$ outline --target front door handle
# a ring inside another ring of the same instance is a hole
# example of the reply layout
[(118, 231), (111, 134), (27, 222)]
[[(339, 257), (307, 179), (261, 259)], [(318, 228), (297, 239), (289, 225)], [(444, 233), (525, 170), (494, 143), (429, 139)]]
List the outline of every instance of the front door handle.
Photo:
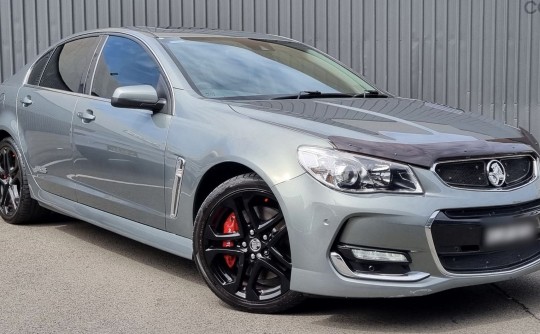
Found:
[(30, 95), (28, 95), (26, 96), (20, 100), (20, 101), (23, 106), (23, 107), (27, 107), (31, 105), (33, 102)]
[(95, 120), (96, 116), (94, 115), (92, 110), (89, 109), (83, 112), (84, 111), (81, 111), (77, 112), (77, 116), (82, 119), (83, 124), (84, 123), (88, 123), (94, 120)]

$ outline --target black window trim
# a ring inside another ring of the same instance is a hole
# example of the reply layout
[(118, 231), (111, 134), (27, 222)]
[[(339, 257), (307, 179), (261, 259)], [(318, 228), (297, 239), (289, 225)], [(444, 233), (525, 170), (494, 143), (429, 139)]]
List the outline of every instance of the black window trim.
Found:
[(97, 50), (93, 58), (90, 66), (88, 75), (85, 83), (84, 90), (84, 94), (89, 97), (105, 101), (110, 101), (110, 99), (105, 98), (97, 96), (93, 96), (91, 93), (92, 88), (94, 84), (95, 75), (96, 75), (97, 66), (103, 52), (103, 50), (109, 38), (110, 34), (102, 34), (102, 41)]
[(100, 54), (104, 44), (107, 38), (107, 36), (103, 34), (98, 34), (100, 35), (95, 35), (100, 38), (99, 39), (95, 49), (93, 53), (93, 55), (89, 63), (89, 65), (85, 75), (80, 79), (84, 81), (82, 82), (83, 88), (82, 94), (86, 96), (88, 81), (89, 83), (90, 74), (92, 71), (94, 64), (94, 63)]

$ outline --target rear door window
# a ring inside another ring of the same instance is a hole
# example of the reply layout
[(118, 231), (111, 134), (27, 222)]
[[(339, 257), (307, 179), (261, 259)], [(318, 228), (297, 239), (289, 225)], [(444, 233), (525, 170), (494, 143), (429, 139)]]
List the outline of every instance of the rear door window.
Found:
[(84, 85), (92, 59), (99, 43), (99, 37), (90, 37), (78, 39), (57, 47), (51, 56), (40, 79), (39, 86), (77, 93), (83, 93)]

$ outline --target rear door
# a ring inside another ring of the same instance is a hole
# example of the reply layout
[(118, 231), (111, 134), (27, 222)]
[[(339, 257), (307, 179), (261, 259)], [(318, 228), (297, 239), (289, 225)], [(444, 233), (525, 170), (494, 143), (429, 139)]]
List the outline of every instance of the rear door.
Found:
[(108, 36), (96, 65), (89, 95), (81, 97), (77, 105), (73, 125), (73, 138), (75, 153), (75, 172), (74, 179), (78, 185), (77, 197), (80, 203), (135, 221), (161, 229), (165, 229), (164, 198), (164, 153), (170, 118), (168, 108), (155, 113), (148, 110), (117, 108), (111, 106), (111, 97), (117, 87), (146, 84), (154, 86), (161, 97), (170, 101), (170, 92), (158, 64), (146, 48), (137, 41), (121, 36)]
[(73, 155), (71, 143), (71, 124), (75, 108), (79, 98), (83, 92), (83, 86), (89, 71), (90, 64), (100, 41), (100, 36), (91, 36), (70, 41), (49, 52), (37, 61), (29, 76), (28, 83), (22, 86), (18, 94), (18, 105), (17, 110), (20, 132), (20, 141), (28, 163), (30, 171), (41, 188), (46, 191), (76, 201), (76, 194), (71, 177), (73, 173)]

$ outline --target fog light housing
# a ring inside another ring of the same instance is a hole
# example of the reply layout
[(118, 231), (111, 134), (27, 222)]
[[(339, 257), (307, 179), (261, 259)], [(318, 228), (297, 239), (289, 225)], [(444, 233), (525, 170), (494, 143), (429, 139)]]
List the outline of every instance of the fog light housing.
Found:
[(411, 271), (409, 265), (413, 262), (406, 251), (387, 249), (382, 249), (372, 248), (358, 245), (338, 244), (334, 249), (339, 253), (343, 260), (353, 272), (360, 273), (382, 274), (393, 275), (404, 275)]
[(382, 262), (397, 263), (410, 263), (406, 255), (402, 253), (394, 252), (383, 251), (370, 249), (363, 249), (351, 248), (352, 253), (355, 258), (359, 260), (368, 261)]

